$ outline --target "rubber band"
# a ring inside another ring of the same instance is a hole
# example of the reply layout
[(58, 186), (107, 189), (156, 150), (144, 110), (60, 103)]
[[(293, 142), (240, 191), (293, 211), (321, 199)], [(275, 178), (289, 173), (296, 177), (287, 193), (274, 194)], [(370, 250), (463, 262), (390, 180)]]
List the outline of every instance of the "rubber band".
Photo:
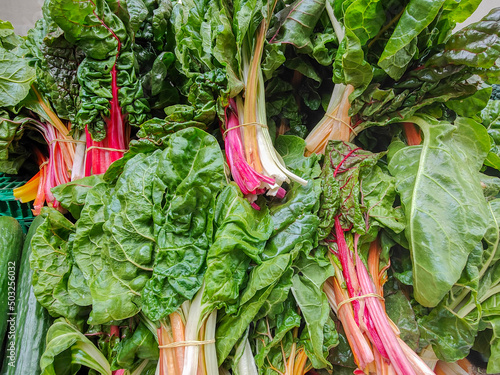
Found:
[(337, 311), (340, 311), (340, 308), (344, 305), (353, 301), (371, 297), (374, 297), (382, 300), (383, 301), (385, 300), (384, 297), (383, 297), (378, 294), (374, 293), (370, 293), (368, 294), (357, 296), (344, 300), (337, 304)]
[(223, 135), (223, 138), (225, 138), (227, 132), (235, 129), (247, 126), (259, 126), (264, 128), (268, 128), (268, 126), (264, 124), (257, 122), (251, 122), (249, 123), (245, 123), (234, 126), (225, 130), (222, 135)]
[(200, 341), (186, 341), (176, 342), (164, 345), (157, 346), (161, 349), (173, 348), (189, 346), (201, 346), (203, 345), (215, 343), (216, 342), (215, 338), (210, 340)]
[(57, 142), (70, 143), (81, 143), (85, 144), (87, 142), (73, 139), (57, 139), (57, 138), (52, 140), (47, 144), (52, 145), (52, 144)]
[(98, 149), (106, 151), (115, 152), (121, 152), (123, 153), (129, 150), (119, 149), (105, 147), (95, 146), (91, 146), (86, 149), (86, 153), (87, 152), (92, 149)]
[(340, 122), (350, 128), (351, 130), (355, 135), (356, 136), (358, 135), (357, 131), (348, 123), (328, 113), (325, 113), (325, 117), (326, 116), (334, 120), (336, 120)]
[(39, 170), (40, 170), (44, 169), (42, 168), (49, 164), (49, 160), (47, 160), (45, 161), (39, 165)]

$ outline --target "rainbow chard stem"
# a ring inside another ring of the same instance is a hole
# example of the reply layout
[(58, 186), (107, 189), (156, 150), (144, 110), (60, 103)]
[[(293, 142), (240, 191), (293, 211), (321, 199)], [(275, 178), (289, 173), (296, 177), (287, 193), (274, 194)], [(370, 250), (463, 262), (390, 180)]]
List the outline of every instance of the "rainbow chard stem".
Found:
[(264, 188), (266, 184), (271, 185), (275, 183), (274, 179), (268, 177), (255, 171), (247, 162), (245, 158), (244, 146), (242, 141), (241, 132), (235, 100), (231, 99), (229, 104), (225, 110), (225, 124), (226, 128), (224, 141), (226, 157), (234, 180), (244, 195), (250, 198), (250, 200), (254, 200), (256, 195), (264, 193)]
[[(365, 300), (366, 307), (365, 312), (373, 323), (373, 327), (385, 352), (398, 375), (412, 375), (416, 374), (412, 366), (408, 360), (404, 352), (399, 344), (398, 339), (390, 324), (380, 301), (377, 297), (367, 297)], [(361, 261), (356, 248), (356, 270), (360, 285), (362, 294), (364, 295), (376, 293), (374, 285), (363, 262)], [(379, 352), (384, 356), (384, 352)]]

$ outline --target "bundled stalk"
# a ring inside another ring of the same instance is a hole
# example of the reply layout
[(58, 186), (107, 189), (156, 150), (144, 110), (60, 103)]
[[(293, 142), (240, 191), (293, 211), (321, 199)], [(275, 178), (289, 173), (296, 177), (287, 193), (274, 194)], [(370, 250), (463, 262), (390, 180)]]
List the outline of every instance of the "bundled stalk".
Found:
[(33, 119), (28, 122), (42, 135), (47, 144), (48, 152), (48, 158), (37, 148), (34, 149), (36, 161), (39, 166), (40, 170), (37, 174), (24, 185), (14, 190), (14, 196), (22, 202), (29, 202), (35, 200), (33, 212), (35, 215), (39, 215), (41, 209), (46, 202), (48, 206), (58, 209), (62, 209), (59, 203), (52, 194), (51, 189), (57, 186), (71, 181), (74, 163), (75, 147), (75, 141), (69, 133), (69, 130), (51, 109), (44, 99), (38, 92), (35, 87), (32, 87), (33, 92), (35, 93), (39, 104), (43, 111), (44, 116), (49, 120), (45, 122)]
[[(242, 80), (245, 84), (244, 98), (240, 95), (236, 98), (237, 110), (229, 107), (229, 117), (226, 108), (225, 141), (226, 153), (233, 178), (243, 192), (251, 202), (255, 201), (257, 195), (265, 193), (282, 199), (286, 192), (281, 186), (284, 182), (294, 181), (306, 186), (306, 181), (288, 170), (281, 158), (274, 148), (267, 125), (264, 81), (261, 68), (261, 63), (266, 33), (269, 26), (270, 19), (262, 21), (256, 35), (251, 37), (254, 43), (253, 52), (248, 42), (244, 44), (242, 54)], [(275, 0), (269, 7), (271, 16), (276, 4)], [(230, 106), (234, 107), (234, 102)]]

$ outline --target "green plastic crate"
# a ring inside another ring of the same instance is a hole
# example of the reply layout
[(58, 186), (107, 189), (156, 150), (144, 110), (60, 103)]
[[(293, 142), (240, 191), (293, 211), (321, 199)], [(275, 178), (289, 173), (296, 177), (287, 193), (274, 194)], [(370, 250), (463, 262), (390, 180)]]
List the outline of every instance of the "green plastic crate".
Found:
[(0, 174), (0, 216), (10, 216), (18, 220), (22, 227), (24, 232), (27, 233), (29, 227), (34, 218), (31, 209), (31, 205), (28, 203), (22, 203), (13, 197), (13, 189), (14, 189), (23, 185), (28, 181), (18, 177), (5, 176), (4, 174)]

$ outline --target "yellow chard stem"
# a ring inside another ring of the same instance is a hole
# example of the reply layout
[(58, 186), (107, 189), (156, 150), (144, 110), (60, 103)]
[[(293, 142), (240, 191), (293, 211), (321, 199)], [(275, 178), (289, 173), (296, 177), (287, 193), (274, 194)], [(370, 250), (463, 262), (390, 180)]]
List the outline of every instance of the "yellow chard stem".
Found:
[(44, 100), (41, 96), (40, 94), (34, 86), (32, 86), (32, 89), (36, 95), (39, 103), (40, 105), (51, 121), (52, 125), (66, 138), (68, 137), (69, 132), (67, 128), (55, 113), (50, 109), (49, 105), (46, 104)]
[[(246, 84), (244, 114), (244, 124), (250, 124), (255, 123), (257, 120), (256, 110), (257, 112), (257, 96), (258, 76), (264, 44), (266, 27), (265, 22), (262, 22), (256, 36), (256, 43), (253, 57), (252, 57), (250, 69)], [(243, 126), (243, 137), (245, 144), (245, 154), (247, 161), (257, 172), (262, 173), (262, 166), (260, 161), (257, 140), (257, 132), (256, 125)]]

